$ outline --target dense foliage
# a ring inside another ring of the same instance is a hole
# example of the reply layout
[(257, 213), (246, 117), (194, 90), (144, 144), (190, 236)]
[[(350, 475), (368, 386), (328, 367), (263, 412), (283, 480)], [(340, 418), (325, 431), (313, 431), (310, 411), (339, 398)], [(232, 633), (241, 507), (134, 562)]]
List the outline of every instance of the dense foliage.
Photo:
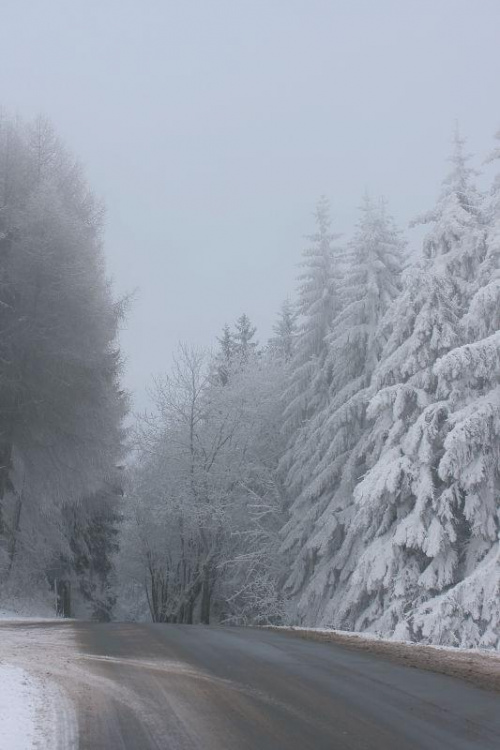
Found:
[(363, 198), (356, 228), (350, 240), (332, 232), (328, 200), (321, 198), (302, 263), (297, 298), (283, 302), (269, 342), (258, 344), (255, 328), (246, 313), (221, 331), (214, 352), (181, 345), (171, 371), (153, 381), (151, 412), (138, 418), (132, 437), (133, 456), (126, 470), (122, 465), (126, 399), (121, 389), (117, 329), (123, 310), (114, 300), (105, 274), (101, 243), (102, 213), (77, 166), (43, 118), (28, 124), (2, 116), (0, 130), (0, 592), (60, 589), (67, 597), (70, 585), (79, 610), (105, 621), (114, 615), (162, 622), (291, 623), (358, 630), (453, 645), (499, 647), (500, 601), (500, 177), (487, 195), (478, 190), (462, 137), (455, 132), (449, 170), (435, 207), (417, 220), (427, 228), (420, 252), (410, 253), (384, 202)]
[(213, 356), (184, 350), (172, 376), (156, 383), (157, 415), (142, 422), (138, 436), (139, 458), (133, 481), (133, 522), (128, 525), (128, 546), (135, 551), (135, 595), (144, 585), (153, 618), (180, 621), (285, 622), (378, 632), (385, 635), (463, 646), (499, 646), (500, 600), (499, 525), (500, 469), (500, 179), (488, 195), (479, 191), (459, 132), (454, 135), (451, 166), (435, 208), (417, 220), (429, 227), (420, 251), (410, 254), (384, 203), (364, 198), (355, 234), (346, 242), (331, 231), (328, 201), (321, 199), (315, 215), (316, 228), (304, 253), (297, 300), (284, 303), (270, 343), (258, 348), (250, 321), (243, 315), (233, 329), (226, 326)]
[(25, 588), (43, 587), (60, 572), (63, 558), (72, 558), (66, 524), (66, 509), (79, 503), (82, 498), (99, 492), (113, 479), (122, 453), (123, 433), (122, 422), (127, 404), (119, 385), (120, 358), (116, 338), (122, 307), (114, 302), (104, 270), (101, 240), (103, 210), (93, 197), (79, 167), (65, 149), (48, 122), (41, 118), (29, 124), (1, 115), (0, 120), (0, 586), (13, 589), (21, 576)]

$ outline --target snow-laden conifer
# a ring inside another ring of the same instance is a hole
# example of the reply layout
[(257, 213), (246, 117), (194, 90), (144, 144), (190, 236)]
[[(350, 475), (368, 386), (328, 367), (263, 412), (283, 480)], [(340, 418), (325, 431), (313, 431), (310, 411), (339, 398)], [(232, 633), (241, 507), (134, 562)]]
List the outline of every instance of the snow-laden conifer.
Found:
[[(297, 307), (298, 316), (298, 331), (296, 336), (293, 356), (289, 363), (283, 400), (284, 404), (284, 432), (287, 437), (287, 447), (280, 463), (280, 469), (285, 480), (289, 504), (294, 503), (294, 509), (283, 533), (285, 549), (292, 559), (297, 556), (314, 523), (314, 509), (301, 504), (301, 480), (307, 477), (299, 471), (308, 461), (304, 448), (309, 435), (308, 425), (323, 409), (329, 397), (328, 350), (327, 337), (331, 330), (332, 323), (339, 308), (339, 296), (340, 266), (342, 251), (334, 244), (339, 236), (331, 232), (330, 208), (327, 200), (324, 196), (319, 202), (315, 214), (316, 232), (309, 237), (311, 244), (304, 252)], [(301, 569), (299, 574), (303, 577), (304, 573)]]
[(498, 626), (500, 619), (499, 497), (500, 493), (500, 196), (500, 180), (495, 179), (492, 198), (487, 212), (490, 222), (481, 253), (474, 259), (470, 283), (473, 293), (461, 326), (462, 344), (438, 360), (434, 368), (440, 396), (447, 401), (449, 430), (444, 442), (443, 451), (438, 467), (438, 474), (445, 487), (439, 498), (440, 505), (448, 507), (457, 519), (456, 541), (454, 546), (455, 572), (453, 583), (443, 594), (424, 604), (416, 614), (415, 626), (424, 638), (434, 641), (466, 646), (478, 645), (499, 647), (500, 641)]
[(50, 124), (41, 117), (29, 124), (0, 114), (0, 350), (0, 585), (20, 568), (44, 587), (44, 571), (60, 564), (61, 556), (71, 554), (61, 534), (61, 508), (100, 491), (116, 472), (116, 465), (123, 453), (123, 422), (127, 400), (119, 385), (121, 362), (117, 340), (123, 306), (115, 302), (105, 273), (102, 246), (103, 208), (94, 198), (79, 167), (62, 145)]
[(285, 431), (292, 436), (302, 425), (324, 405), (328, 396), (328, 379), (325, 367), (328, 349), (326, 339), (338, 308), (339, 259), (341, 251), (333, 245), (340, 235), (331, 233), (330, 210), (328, 200), (323, 196), (318, 203), (315, 214), (316, 232), (309, 237), (310, 245), (303, 253), (304, 258), (301, 264), (303, 270), (299, 277), (300, 282), (297, 309), (299, 317), (299, 324), (294, 356), (291, 362), (290, 374), (284, 396), (285, 408)]
[[(375, 204), (365, 195), (356, 232), (344, 255), (344, 279), (338, 293), (340, 312), (336, 315), (326, 339), (328, 349), (325, 364), (329, 386), (329, 397), (324, 407), (310, 419), (304, 429), (303, 454), (289, 473), (289, 479), (302, 489), (291, 511), (292, 536), (299, 530), (304, 545), (293, 561), (290, 583), (303, 580), (305, 584), (298, 611), (310, 621), (316, 618), (326, 599), (331, 585), (332, 558), (342, 539), (345, 512), (351, 501), (352, 491), (363, 469), (358, 454), (353, 455), (353, 449), (363, 434), (368, 387), (380, 344), (377, 335), (378, 323), (399, 291), (403, 242), (383, 203)], [(306, 535), (301, 531), (303, 507), (309, 508), (313, 521)]]
[(367, 412), (370, 423), (365, 440), (365, 450), (369, 469), (354, 491), (355, 509), (339, 559), (343, 563), (337, 590), (324, 614), (326, 620), (357, 628), (373, 628), (407, 635), (414, 605), (427, 600), (454, 583), (459, 572), (459, 540), (461, 521), (456, 499), (448, 489), (439, 470), (449, 426), (449, 405), (440, 388), (435, 366), (437, 361), (461, 344), (461, 321), (469, 294), (474, 284), (474, 270), (484, 253), (484, 229), (479, 199), (463, 150), (463, 140), (455, 135), (451, 170), (435, 210), (424, 218), (433, 225), (424, 242), (424, 260), (407, 273), (403, 292), (390, 308), (379, 329), (386, 342), (372, 381), (373, 396)]
[(237, 363), (240, 367), (245, 365), (248, 361), (257, 351), (258, 343), (255, 339), (256, 329), (252, 324), (248, 316), (244, 312), (237, 320), (235, 324), (235, 330), (233, 335), (234, 345), (234, 355)]
[(234, 360), (236, 345), (233, 334), (229, 326), (226, 323), (223, 328), (221, 336), (216, 338), (219, 345), (214, 358), (214, 369), (223, 386), (227, 384)]
[(283, 303), (280, 309), (278, 317), (273, 329), (274, 336), (270, 339), (269, 344), (271, 352), (286, 363), (290, 362), (294, 354), (297, 335), (297, 311), (291, 301), (287, 298)]

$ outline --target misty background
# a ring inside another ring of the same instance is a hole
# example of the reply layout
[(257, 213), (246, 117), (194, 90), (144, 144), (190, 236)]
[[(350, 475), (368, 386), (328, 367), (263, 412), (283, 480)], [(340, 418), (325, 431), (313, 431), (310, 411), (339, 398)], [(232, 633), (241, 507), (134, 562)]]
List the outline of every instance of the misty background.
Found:
[(332, 199), (335, 231), (350, 234), (363, 190), (385, 195), (397, 220), (404, 228), (417, 211), (432, 208), (440, 184), (455, 117), (480, 161), (487, 153), (500, 120), (497, 95), (500, 61), (498, 0), (364, 0), (252, 0), (164, 1), (90, 0), (0, 0), (0, 100), (7, 109), (28, 117), (44, 112), (84, 164), (91, 185), (107, 204), (106, 255), (117, 293), (138, 289), (121, 341), (127, 361), (125, 385), (133, 391), (136, 409), (147, 405), (146, 389), (152, 373), (167, 369), (179, 339), (202, 344), (213, 342), (223, 325), (245, 312), (258, 327), (261, 340), (268, 336), (281, 300), (293, 291), (304, 235), (313, 230), (312, 212), (320, 193)]

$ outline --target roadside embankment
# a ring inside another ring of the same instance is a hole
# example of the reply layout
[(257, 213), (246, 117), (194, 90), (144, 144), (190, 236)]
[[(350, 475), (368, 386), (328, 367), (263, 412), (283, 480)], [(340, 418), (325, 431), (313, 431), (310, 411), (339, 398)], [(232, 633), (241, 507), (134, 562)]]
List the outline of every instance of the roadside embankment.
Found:
[(481, 649), (462, 649), (449, 647), (425, 645), (408, 642), (383, 639), (371, 634), (353, 633), (343, 631), (289, 627), (266, 626), (267, 629), (275, 629), (293, 636), (321, 642), (328, 642), (377, 655), (406, 666), (427, 670), (463, 679), (479, 687), (500, 692), (500, 653)]

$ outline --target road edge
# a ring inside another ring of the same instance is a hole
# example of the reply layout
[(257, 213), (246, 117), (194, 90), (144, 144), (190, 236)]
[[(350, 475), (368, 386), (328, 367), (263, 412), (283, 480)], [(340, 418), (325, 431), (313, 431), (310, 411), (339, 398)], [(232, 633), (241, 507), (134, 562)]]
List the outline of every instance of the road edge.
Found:
[(458, 649), (386, 640), (375, 637), (363, 637), (363, 635), (340, 631), (332, 631), (267, 625), (260, 628), (300, 638), (323, 643), (329, 643), (378, 656), (407, 667), (427, 670), (464, 680), (486, 690), (500, 692), (500, 654), (495, 651)]

